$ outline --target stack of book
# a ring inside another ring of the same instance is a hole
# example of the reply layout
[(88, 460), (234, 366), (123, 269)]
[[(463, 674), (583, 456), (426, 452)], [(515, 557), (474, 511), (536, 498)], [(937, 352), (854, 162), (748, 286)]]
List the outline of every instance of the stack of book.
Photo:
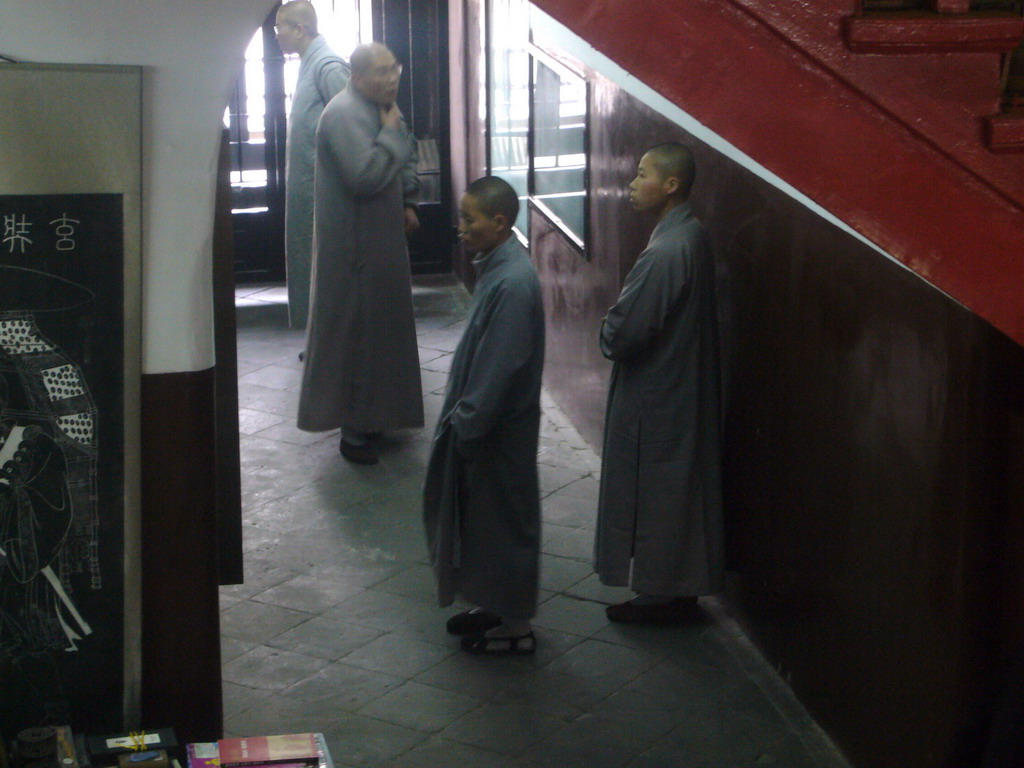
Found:
[(318, 733), (300, 733), (294, 734), (244, 737), (223, 739), (215, 743), (195, 743), (187, 745), (188, 768), (288, 768), (334, 768), (323, 735)]

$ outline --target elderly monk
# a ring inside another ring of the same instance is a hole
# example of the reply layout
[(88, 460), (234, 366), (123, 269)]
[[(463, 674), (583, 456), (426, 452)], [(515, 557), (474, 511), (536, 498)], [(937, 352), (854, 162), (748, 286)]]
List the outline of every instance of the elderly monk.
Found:
[(350, 84), (325, 107), (316, 135), (316, 168), (314, 214), (314, 257), (310, 316), (297, 423), (300, 430), (323, 431), (341, 427), (341, 454), (351, 462), (374, 465), (379, 460), (371, 438), (382, 431), (423, 426), (424, 417), (406, 235), (418, 227), (416, 196), (418, 189), (416, 143), (395, 102), (402, 69), (389, 49), (379, 43), (360, 46), (352, 53)]
[(472, 262), (478, 277), (466, 329), (453, 356), (441, 417), (435, 434), (424, 492), (424, 522), (441, 606), (451, 605), (457, 594), (477, 607), (449, 618), (447, 631), (462, 636), (461, 647), (469, 653), (488, 655), (527, 655), (536, 652), (531, 620), (536, 610), (541, 520), (537, 460), (545, 326), (540, 284), (529, 256), (512, 231), (519, 205), (515, 190), (499, 177), (485, 177), (470, 184), (461, 200), (459, 232), (466, 251), (476, 255)]
[(611, 621), (669, 623), (699, 615), (696, 597), (719, 590), (723, 572), (720, 461), (720, 378), (713, 256), (708, 236), (687, 202), (696, 172), (691, 151), (676, 142), (656, 146), (643, 155), (628, 198), (635, 209), (652, 215), (658, 220), (646, 248), (626, 278), (618, 300), (608, 312), (601, 329), (600, 344), (603, 354), (614, 362), (606, 414), (595, 552), (595, 570), (605, 585), (628, 586), (638, 593), (632, 600), (605, 609)]
[(289, 323), (292, 328), (306, 328), (308, 314), (312, 255), (314, 174), (314, 138), (317, 124), (325, 106), (334, 96), (346, 87), (350, 74), (349, 65), (333, 52), (319, 33), (316, 11), (308, 0), (293, 0), (281, 6), (277, 13), (275, 29), (278, 43), (284, 54), (299, 54), (301, 62), (288, 120), (286, 159), (285, 251), (286, 257)]

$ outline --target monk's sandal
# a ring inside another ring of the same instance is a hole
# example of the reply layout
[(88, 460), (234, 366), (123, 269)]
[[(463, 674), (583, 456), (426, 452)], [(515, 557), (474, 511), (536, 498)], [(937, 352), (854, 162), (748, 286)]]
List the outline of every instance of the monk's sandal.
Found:
[(500, 625), (502, 621), (501, 617), (493, 613), (483, 610), (472, 610), (457, 614), (449, 618), (446, 623), (446, 629), (449, 634), (458, 635), (472, 635), (481, 634)]
[(507, 637), (491, 637), (484, 634), (480, 634), (464, 637), (461, 642), (462, 649), (471, 654), (478, 655), (501, 656), (512, 656), (533, 655), (536, 650), (536, 638), (532, 631), (523, 635)]

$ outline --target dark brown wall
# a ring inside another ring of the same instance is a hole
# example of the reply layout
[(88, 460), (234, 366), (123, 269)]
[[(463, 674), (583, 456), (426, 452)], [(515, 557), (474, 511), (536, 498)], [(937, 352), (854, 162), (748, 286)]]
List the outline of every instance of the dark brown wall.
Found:
[(222, 706), (217, 559), (217, 510), (214, 369), (199, 372), (145, 375), (142, 382), (143, 521), (142, 525), (143, 649), (142, 721), (148, 727), (160, 722), (172, 725), (180, 743), (217, 740), (222, 736)]
[[(483, 0), (449, 0), (449, 7), (451, 119), (452, 193), (453, 227), (458, 225), (459, 200), (468, 183), (483, 175), (486, 170), (486, 122), (481, 119), (480, 84), (485, 81), (484, 32)], [(470, 260), (458, 244), (453, 249), (453, 270), (470, 289), (475, 279)]]
[(645, 147), (675, 137), (693, 146), (700, 170), (692, 201), (718, 247), (726, 387), (726, 480), (730, 600), (757, 641), (821, 723), (858, 766), (905, 768), (971, 764), (960, 750), (1005, 654), (1022, 642), (1022, 534), (1024, 406), (1019, 383), (1024, 377), (1024, 351), (912, 274), (649, 110), (601, 77), (591, 74), (591, 246), (586, 260), (535, 212), (531, 217), (531, 249), (544, 285), (549, 338), (546, 384), (594, 446), (599, 447), (608, 366), (597, 354), (595, 339), (601, 318), (653, 226), (628, 209), (624, 190)]

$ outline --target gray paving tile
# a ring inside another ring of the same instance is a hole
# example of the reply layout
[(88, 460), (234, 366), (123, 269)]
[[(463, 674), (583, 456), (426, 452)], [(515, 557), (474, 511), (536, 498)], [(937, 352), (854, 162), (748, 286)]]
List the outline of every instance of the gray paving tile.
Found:
[(544, 667), (552, 661), (586, 640), (584, 636), (558, 631), (535, 624), (534, 630), (537, 641), (537, 648), (534, 655), (523, 657), (517, 660), (519, 664), (531, 667)]
[(328, 664), (326, 660), (289, 651), (263, 646), (259, 646), (223, 665), (223, 679), (249, 688), (281, 691), (317, 672)]
[(279, 584), (295, 576), (298, 573), (275, 562), (257, 556), (245, 557), (243, 569), (244, 583), (240, 584), (221, 587), (221, 594), (240, 599), (245, 599), (272, 586)]
[(376, 590), (429, 603), (433, 603), (436, 599), (437, 591), (432, 571), (428, 564), (419, 563), (413, 564), (391, 577), (375, 585)]
[(587, 578), (592, 572), (590, 565), (579, 560), (545, 554), (541, 554), (540, 563), (540, 584), (542, 588), (553, 591), (562, 592), (568, 591), (572, 586)]
[(255, 410), (247, 408), (239, 408), (239, 430), (241, 434), (246, 435), (256, 434), (265, 429), (282, 423), (286, 421), (287, 417), (262, 411)]
[(594, 542), (594, 533), (590, 530), (583, 528), (568, 528), (545, 523), (544, 530), (544, 538), (542, 544), (542, 551), (548, 554), (569, 558), (588, 563), (592, 561)]
[(713, 665), (691, 660), (684, 662), (678, 659), (663, 659), (623, 686), (627, 690), (642, 694), (660, 706), (677, 711), (720, 707), (729, 691), (741, 684), (744, 679), (742, 675), (727, 667)]
[(618, 689), (637, 679), (645, 672), (659, 663), (664, 654), (653, 651), (628, 648), (594, 640), (588, 640), (574, 647), (558, 658), (552, 661), (545, 669), (603, 682)]
[(762, 723), (733, 715), (727, 709), (712, 713), (691, 714), (670, 733), (658, 741), (644, 753), (648, 761), (660, 758), (663, 762), (685, 756), (688, 764), (708, 768), (725, 765), (753, 767), (772, 763), (774, 751), (791, 751), (790, 733), (783, 729), (772, 729)]
[(430, 362), (446, 356), (449, 354), (440, 350), (421, 347), (418, 350), (419, 361), (422, 367), (425, 367)]
[(545, 464), (538, 464), (538, 470), (542, 497), (561, 489), (566, 488), (587, 476), (590, 471), (575, 467), (553, 466)]
[(432, 350), (423, 350), (430, 355), (426, 361), (423, 360), (424, 355), (421, 354), (421, 358), (422, 366), (425, 371), (430, 371), (442, 373), (447, 375), (450, 370), (453, 355), (446, 353), (438, 353)]
[(627, 587), (612, 587), (601, 584), (599, 578), (596, 574), (591, 573), (584, 579), (576, 583), (566, 590), (567, 594), (583, 599), (601, 603), (602, 612), (605, 605), (618, 603), (633, 598), (636, 594)]
[(362, 588), (341, 582), (334, 581), (303, 574), (255, 595), (253, 600), (314, 614), (322, 612), (361, 592)]
[(664, 707), (641, 692), (634, 690), (620, 689), (592, 707), (591, 714), (602, 722), (608, 730), (618, 731), (625, 730), (634, 738), (649, 744), (664, 736), (676, 727), (679, 716), (676, 710)]
[(567, 721), (572, 721), (587, 713), (602, 700), (608, 697), (611, 687), (586, 678), (542, 668), (526, 670), (510, 680), (492, 699), (494, 703), (515, 705), (550, 714)]
[(274, 696), (274, 692), (263, 689), (257, 689), (227, 681), (222, 681), (223, 713), (225, 720), (229, 720), (250, 709), (266, 698)]
[(301, 372), (293, 368), (271, 364), (239, 377), (239, 385), (255, 385), (272, 389), (287, 390), (298, 386), (301, 382)]
[(509, 757), (494, 752), (458, 742), (438, 736), (434, 736), (404, 754), (395, 761), (385, 764), (385, 768), (437, 768), (450, 766), (462, 768), (508, 768)]
[(346, 664), (374, 671), (384, 672), (406, 678), (411, 678), (426, 670), (432, 668), (456, 651), (433, 643), (408, 638), (396, 633), (387, 633), (373, 640), (343, 657)]
[(241, 711), (225, 716), (225, 736), (248, 736), (321, 731), (326, 720), (324, 713), (312, 710), (301, 701), (288, 699), (278, 694), (273, 694), (253, 702), (251, 706)]
[(380, 766), (383, 762), (393, 759), (426, 740), (428, 735), (422, 732), (352, 713), (343, 713), (339, 718), (320, 729), (324, 736), (336, 765), (351, 766)]
[(566, 727), (567, 722), (557, 717), (519, 706), (488, 703), (458, 719), (441, 732), (442, 737), (516, 757), (549, 736)]
[(298, 406), (298, 393), (290, 390), (283, 390), (252, 383), (239, 382), (239, 402), (243, 407), (287, 417), (294, 417)]
[(542, 437), (539, 443), (538, 452), (538, 464), (584, 471), (584, 474), (600, 470), (600, 460), (594, 452), (588, 447), (576, 447), (569, 441), (565, 439), (560, 434), (556, 436)]
[(421, 382), (424, 395), (431, 393), (439, 393), (443, 392), (446, 386), (448, 378), (447, 370), (439, 372), (427, 369), (421, 370)]
[(564, 728), (527, 750), (522, 757), (525, 762), (540, 766), (558, 766), (562, 768), (620, 768), (643, 751), (648, 744), (621, 730), (609, 729), (607, 723), (591, 716), (583, 715)]
[(418, 619), (435, 620), (437, 615), (436, 607), (425, 602), (372, 589), (369, 589), (324, 612), (325, 618), (334, 618), (371, 627), (383, 631), (392, 631), (401, 626), (413, 622)]
[(490, 700), (515, 679), (523, 675), (524, 665), (512, 659), (498, 658), (480, 658), (457, 652), (440, 663), (416, 676), (415, 681), (442, 689), (462, 693), (481, 699)]
[(577, 635), (588, 637), (605, 627), (608, 623), (603, 611), (603, 606), (592, 602), (575, 599), (561, 595), (557, 595), (539, 606), (534, 622), (537, 626)]
[(339, 439), (340, 431), (318, 432), (309, 432), (300, 430), (296, 427), (293, 419), (287, 419), (279, 423), (261, 430), (257, 433), (261, 438), (275, 440), (286, 444), (304, 447), (309, 447), (330, 440), (335, 449)]
[(570, 495), (566, 492), (557, 491), (543, 498), (542, 508), (544, 521), (566, 527), (594, 529), (597, 512), (596, 505), (585, 499)]
[(481, 706), (484, 702), (471, 696), (410, 681), (382, 696), (359, 710), (360, 714), (418, 730), (434, 733), (441, 730), (463, 715)]
[(596, 511), (599, 492), (599, 482), (598, 477), (594, 474), (590, 474), (582, 477), (559, 488), (557, 492), (570, 496), (582, 499), (591, 503)]
[(379, 637), (381, 633), (369, 627), (329, 619), (322, 616), (317, 616), (279, 635), (268, 643), (272, 647), (290, 650), (310, 656), (335, 661)]
[(240, 601), (220, 613), (222, 635), (255, 643), (264, 643), (285, 631), (311, 618), (311, 614), (265, 603), (260, 603), (250, 599)]
[(222, 665), (230, 661), (239, 657), (255, 648), (257, 644), (252, 642), (242, 640), (225, 636), (221, 637), (221, 661)]
[(245, 523), (265, 530), (286, 534), (313, 524), (330, 512), (319, 507), (319, 494), (315, 484), (311, 483), (285, 496), (271, 499), (258, 504), (251, 505), (246, 515)]
[(284, 696), (304, 702), (308, 708), (328, 713), (336, 709), (354, 711), (404, 683), (401, 677), (351, 666), (339, 661), (327, 666), (283, 691)]

